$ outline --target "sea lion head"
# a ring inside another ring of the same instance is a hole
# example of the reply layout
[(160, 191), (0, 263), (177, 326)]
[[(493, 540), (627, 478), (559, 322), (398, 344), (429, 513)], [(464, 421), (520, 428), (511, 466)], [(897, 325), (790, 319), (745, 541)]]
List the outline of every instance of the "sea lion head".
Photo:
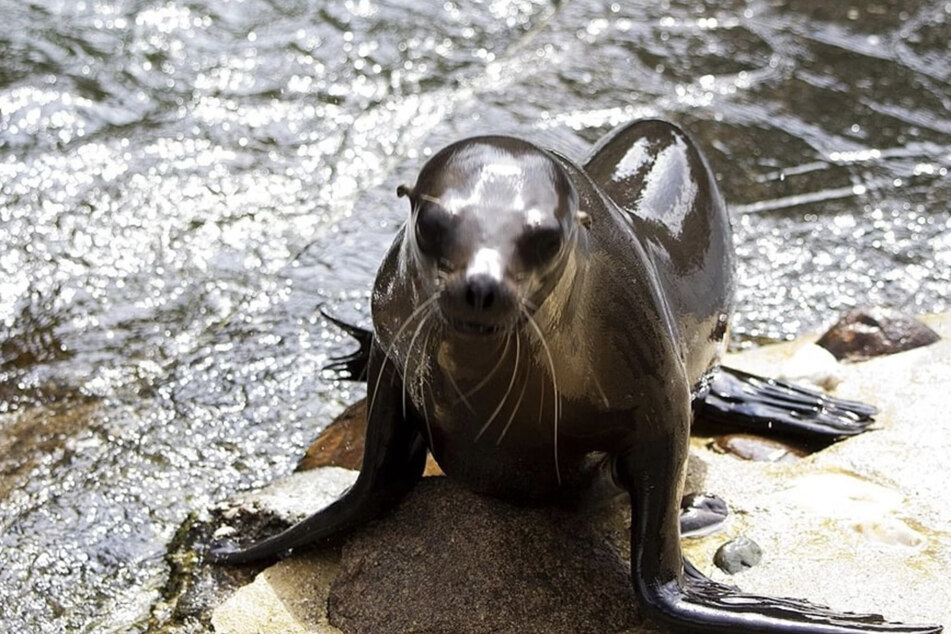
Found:
[(438, 294), (438, 309), (445, 323), (457, 333), (482, 336), (509, 331), (542, 304), (562, 274), (577, 237), (578, 195), (566, 171), (549, 153), (525, 141), (510, 137), (490, 136), (462, 140), (435, 154), (423, 167), (414, 187), (401, 186), (396, 193), (411, 200), (411, 214), (405, 234), (408, 250), (420, 275), (423, 294)]

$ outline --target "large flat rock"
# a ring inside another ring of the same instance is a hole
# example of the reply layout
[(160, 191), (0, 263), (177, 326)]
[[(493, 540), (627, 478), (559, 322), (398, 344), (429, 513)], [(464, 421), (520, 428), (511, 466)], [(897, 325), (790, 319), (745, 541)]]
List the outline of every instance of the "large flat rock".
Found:
[[(923, 318), (943, 339), (929, 346), (853, 364), (841, 363), (828, 367), (837, 377), (836, 395), (875, 404), (880, 410), (874, 429), (795, 462), (774, 464), (746, 462), (708, 450), (706, 438), (693, 438), (694, 450), (708, 465), (706, 487), (726, 498), (733, 512), (727, 533), (688, 543), (692, 558), (708, 575), (759, 593), (803, 597), (841, 609), (882, 613), (891, 619), (951, 625), (951, 587), (946, 578), (951, 566), (951, 490), (948, 486), (951, 444), (951, 314)], [(765, 347), (731, 357), (727, 362), (761, 374), (801, 373), (804, 358), (818, 358), (809, 337), (786, 344)], [(765, 550), (761, 565), (730, 578), (712, 565), (712, 554), (726, 538), (742, 534), (752, 538)]]

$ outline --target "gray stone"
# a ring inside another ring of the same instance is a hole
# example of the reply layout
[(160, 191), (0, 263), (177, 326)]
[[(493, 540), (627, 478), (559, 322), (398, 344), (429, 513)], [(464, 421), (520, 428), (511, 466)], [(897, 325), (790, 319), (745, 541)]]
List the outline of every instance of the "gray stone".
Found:
[(714, 556), (714, 562), (717, 567), (729, 574), (736, 574), (759, 564), (762, 558), (762, 550), (757, 543), (745, 536), (740, 536), (725, 543), (718, 548)]

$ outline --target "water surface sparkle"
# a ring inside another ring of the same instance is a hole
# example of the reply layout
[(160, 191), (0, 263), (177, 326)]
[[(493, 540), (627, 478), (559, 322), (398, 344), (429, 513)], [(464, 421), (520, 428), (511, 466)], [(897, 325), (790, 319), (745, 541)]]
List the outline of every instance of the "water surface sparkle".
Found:
[(681, 122), (704, 147), (735, 213), (740, 293), (735, 325), (737, 346), (817, 329), (854, 304), (887, 304), (912, 312), (947, 310), (951, 287), (950, 124), (951, 6), (945, 2), (877, 3), (857, 8), (804, 0), (709, 3), (496, 1), (419, 4), (375, 0), (265, 1), (98, 0), (81, 2), (0, 0), (0, 402), (0, 610), (9, 629), (36, 632), (142, 630), (165, 576), (164, 546), (185, 515), (239, 488), (264, 483), (290, 469), (303, 448), (344, 404), (360, 395), (354, 386), (320, 380), (326, 358), (350, 348), (315, 312), (320, 304), (364, 324), (374, 271), (407, 209), (393, 194), (438, 147), (464, 136), (487, 132), (516, 132), (580, 157), (611, 126), (639, 117), (658, 116)]

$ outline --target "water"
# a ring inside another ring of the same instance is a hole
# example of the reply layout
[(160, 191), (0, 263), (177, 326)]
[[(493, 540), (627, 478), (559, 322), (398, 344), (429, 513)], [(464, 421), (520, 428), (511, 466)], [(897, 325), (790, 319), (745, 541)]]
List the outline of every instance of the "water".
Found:
[(951, 165), (951, 3), (881, 0), (829, 6), (825, 2), (528, 2), (429, 3), (356, 1), (0, 0), (0, 386), (0, 609), (7, 629), (34, 632), (98, 632), (143, 629), (165, 575), (164, 545), (185, 514), (242, 487), (260, 484), (290, 470), (305, 444), (355, 393), (319, 378), (326, 357), (349, 348), (316, 313), (318, 305), (365, 323), (374, 270), (406, 210), (393, 193), (435, 148), (463, 136), (488, 131), (516, 132), (578, 156), (612, 125), (637, 117), (660, 116), (683, 123), (706, 150), (736, 215), (740, 288), (735, 343), (780, 339), (820, 328), (853, 304), (887, 304), (912, 312), (948, 310), (951, 270), (950, 169)]

